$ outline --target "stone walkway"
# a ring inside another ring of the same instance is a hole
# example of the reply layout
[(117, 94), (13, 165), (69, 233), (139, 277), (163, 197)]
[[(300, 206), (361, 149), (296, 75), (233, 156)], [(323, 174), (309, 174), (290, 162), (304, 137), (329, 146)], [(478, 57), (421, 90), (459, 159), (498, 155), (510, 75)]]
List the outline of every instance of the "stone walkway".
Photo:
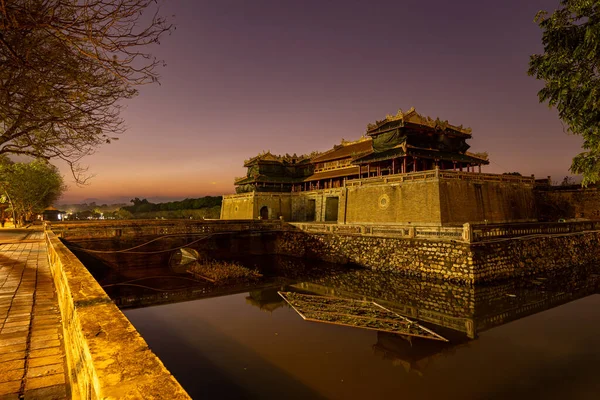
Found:
[(60, 315), (55, 291), (47, 258), (46, 244), (43, 240), (43, 233), (35, 231), (12, 240), (1, 239), (0, 244), (0, 400), (17, 399), (68, 399), (68, 391)]

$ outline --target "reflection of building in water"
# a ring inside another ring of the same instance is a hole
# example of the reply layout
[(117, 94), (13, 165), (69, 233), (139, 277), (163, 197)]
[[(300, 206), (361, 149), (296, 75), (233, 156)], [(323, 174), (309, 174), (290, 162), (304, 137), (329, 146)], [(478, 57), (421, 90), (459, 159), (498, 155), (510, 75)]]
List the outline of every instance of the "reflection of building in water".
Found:
[(420, 375), (436, 358), (452, 354), (476, 338), (479, 333), (521, 318), (535, 314), (599, 292), (600, 276), (594, 268), (578, 269), (547, 277), (536, 276), (529, 279), (510, 280), (494, 286), (467, 287), (443, 283), (424, 282), (390, 274), (383, 274), (368, 270), (357, 270), (292, 285), (291, 288), (307, 293), (344, 298), (373, 301), (417, 321), (448, 339), (448, 343), (427, 340), (383, 332), (377, 332), (377, 341), (373, 346), (374, 353)]
[(279, 288), (270, 288), (265, 290), (258, 290), (250, 291), (248, 296), (246, 298), (246, 303), (259, 308), (264, 311), (271, 313), (275, 310), (281, 307), (287, 307), (287, 303), (277, 294)]
[(374, 301), (407, 317), (426, 323), (435, 328), (446, 328), (463, 333), (474, 339), (478, 333), (523, 317), (543, 311), (598, 292), (600, 276), (589, 270), (579, 269), (548, 277), (540, 277), (507, 281), (497, 285), (468, 287), (444, 283), (427, 282), (390, 274), (384, 274), (368, 270), (355, 270), (298, 284), (292, 287), (317, 294)]
[(372, 349), (375, 354), (380, 356), (384, 359), (391, 360), (394, 365), (403, 367), (406, 372), (413, 371), (420, 375), (422, 375), (426, 368), (437, 358), (451, 354), (454, 354), (457, 348), (468, 344), (468, 340), (464, 335), (455, 337), (449, 342), (422, 340), (414, 339), (410, 337), (383, 332), (377, 332), (377, 343), (373, 345)]

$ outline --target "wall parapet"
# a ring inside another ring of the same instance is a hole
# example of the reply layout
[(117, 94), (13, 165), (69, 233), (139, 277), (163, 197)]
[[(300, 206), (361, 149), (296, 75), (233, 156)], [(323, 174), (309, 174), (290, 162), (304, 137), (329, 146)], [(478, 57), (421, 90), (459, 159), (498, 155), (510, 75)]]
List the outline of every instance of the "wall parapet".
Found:
[(255, 192), (254, 191), (250, 192), (224, 195), (222, 196), (224, 199), (235, 198), (251, 198), (255, 196)]
[(501, 182), (525, 184), (533, 186), (535, 181), (535, 177), (527, 177), (511, 175), (492, 174), (434, 169), (426, 171), (405, 173), (366, 178), (353, 179), (345, 181), (345, 187), (360, 186), (370, 184), (376, 184), (399, 183), (417, 181), (422, 181), (443, 179), (448, 180), (478, 181), (483, 182)]
[(62, 322), (70, 385), (73, 399), (161, 398), (178, 399), (191, 399), (185, 391), (150, 349), (145, 341), (108, 296), (88, 271), (58, 238), (53, 232), (47, 230), (45, 234), (50, 264), (57, 293)]
[(64, 238), (90, 238), (113, 237), (149, 236), (153, 235), (213, 233), (246, 231), (250, 230), (259, 231), (281, 229), (283, 221), (279, 220), (249, 220), (204, 220), (200, 221), (188, 220), (130, 220), (114, 221), (46, 223), (46, 229), (50, 229), (58, 236)]

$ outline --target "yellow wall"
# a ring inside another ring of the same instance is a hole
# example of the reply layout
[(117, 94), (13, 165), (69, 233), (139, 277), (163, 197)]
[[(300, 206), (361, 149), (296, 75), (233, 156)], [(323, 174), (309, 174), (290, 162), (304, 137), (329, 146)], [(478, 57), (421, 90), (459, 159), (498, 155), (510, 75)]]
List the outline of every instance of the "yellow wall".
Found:
[(221, 219), (231, 220), (240, 219), (253, 219), (258, 217), (254, 215), (254, 192), (241, 195), (227, 195), (223, 196), (223, 199), (221, 211)]
[(268, 207), (269, 214), (269, 219), (277, 219), (281, 216), (288, 221), (291, 219), (292, 211), (291, 202), (292, 204), (291, 193), (267, 193), (258, 192), (255, 194), (254, 207), (254, 214), (257, 218), (260, 214), (260, 209), (265, 206)]
[(345, 223), (421, 223), (439, 225), (441, 221), (439, 198), (439, 188), (436, 180), (416, 182), (355, 186), (347, 188), (347, 206)]
[(535, 220), (535, 201), (532, 186), (519, 183), (495, 182), (485, 182), (454, 180), (441, 180), (440, 185), (440, 200), (442, 216), (442, 223), (446, 225), (455, 224), (461, 224), (465, 222), (511, 222)]
[(221, 215), (221, 219), (256, 219), (260, 214), (260, 209), (267, 205), (269, 212), (269, 219), (276, 219), (281, 216), (288, 221), (307, 221), (312, 199), (315, 206), (315, 221), (320, 222), (325, 221), (328, 196), (339, 198), (338, 215), (338, 223), (406, 223), (440, 225), (456, 225), (468, 222), (510, 222), (535, 220), (536, 212), (532, 185), (520, 183), (436, 178), (432, 179), (387, 183), (379, 182), (341, 188), (295, 193), (275, 193), (261, 192), (224, 196)]

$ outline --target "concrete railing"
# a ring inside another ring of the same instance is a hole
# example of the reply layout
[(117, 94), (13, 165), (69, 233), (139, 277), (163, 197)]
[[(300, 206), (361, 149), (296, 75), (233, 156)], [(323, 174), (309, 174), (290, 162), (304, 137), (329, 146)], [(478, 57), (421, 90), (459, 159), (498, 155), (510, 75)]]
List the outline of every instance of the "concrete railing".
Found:
[(150, 349), (145, 341), (111, 300), (89, 272), (58, 238), (53, 232), (47, 230), (45, 234), (50, 265), (52, 272), (61, 313), (69, 381), (73, 399), (161, 398), (170, 399), (190, 399), (185, 391)]
[(580, 222), (532, 223), (524, 223), (520, 224), (516, 223), (506, 224), (476, 224), (478, 225), (465, 224), (463, 228), (465, 231), (464, 236), (471, 242), (478, 242), (500, 238), (507, 238), (534, 235), (549, 235), (564, 234), (600, 230), (600, 221), (578, 221)]
[(430, 239), (452, 241), (461, 241), (469, 243), (476, 242), (482, 242), (502, 238), (511, 238), (532, 235), (551, 235), (600, 230), (600, 221), (582, 221), (580, 222), (556, 223), (521, 223), (499, 224), (465, 224), (461, 227), (426, 226), (391, 224), (380, 225), (372, 224), (347, 224), (343, 225), (322, 223), (289, 223), (293, 226), (303, 231), (311, 233), (349, 234), (354, 235), (388, 237), (412, 239)]
[(102, 221), (60, 222), (46, 223), (46, 229), (50, 229), (58, 236), (64, 238), (84, 238), (129, 237), (155, 235), (213, 233), (249, 231), (265, 231), (281, 229), (284, 223), (280, 220), (108, 220)]
[(294, 222), (289, 224), (303, 231), (311, 233), (352, 234), (366, 236), (373, 236), (403, 238), (429, 239), (446, 240), (462, 240), (463, 236), (463, 227), (419, 226), (409, 225), (396, 225), (388, 224), (384, 225), (362, 224), (346, 224), (342, 225), (334, 224), (312, 223), (298, 223)]

